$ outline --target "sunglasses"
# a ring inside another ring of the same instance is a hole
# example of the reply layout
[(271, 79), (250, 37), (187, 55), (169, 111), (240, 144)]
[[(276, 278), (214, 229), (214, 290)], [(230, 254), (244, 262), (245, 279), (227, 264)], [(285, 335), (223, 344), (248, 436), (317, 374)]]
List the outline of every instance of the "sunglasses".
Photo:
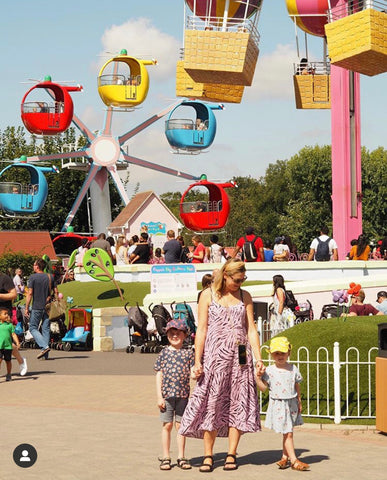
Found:
[(231, 276), (229, 276), (234, 283), (236, 284), (240, 284), (244, 283), (247, 279), (247, 276), (245, 276), (241, 279), (235, 279)]

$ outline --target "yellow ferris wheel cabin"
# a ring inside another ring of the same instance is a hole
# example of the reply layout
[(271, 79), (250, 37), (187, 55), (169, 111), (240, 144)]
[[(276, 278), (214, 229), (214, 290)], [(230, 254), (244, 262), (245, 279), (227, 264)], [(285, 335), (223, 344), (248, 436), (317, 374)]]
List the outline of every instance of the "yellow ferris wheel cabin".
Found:
[(149, 76), (146, 66), (158, 64), (156, 60), (144, 60), (133, 57), (127, 55), (127, 52), (124, 48), (120, 53), (109, 60), (102, 66), (98, 76), (98, 92), (103, 102), (108, 106), (120, 108), (129, 108), (134, 107), (142, 103), (146, 98), (149, 88)]

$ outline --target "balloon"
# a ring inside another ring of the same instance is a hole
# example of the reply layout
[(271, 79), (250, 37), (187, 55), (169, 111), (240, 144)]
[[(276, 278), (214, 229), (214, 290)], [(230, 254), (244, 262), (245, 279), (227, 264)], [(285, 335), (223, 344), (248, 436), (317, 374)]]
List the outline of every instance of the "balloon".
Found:
[[(210, 23), (217, 24), (219, 23), (219, 19), (222, 19), (224, 15), (225, 5), (225, 0), (185, 0), (188, 6), (194, 14), (198, 16), (203, 20), (210, 19)], [(248, 18), (253, 15), (256, 11), (260, 9), (263, 0), (249, 0), (248, 5), (247, 2), (243, 2), (236, 0), (230, 0), (228, 12), (228, 18), (241, 19)]]
[(63, 294), (61, 293), (58, 294), (58, 299), (62, 299), (63, 298)]
[(290, 16), (295, 19), (296, 23), (299, 28), (307, 33), (318, 36), (323, 37), (325, 36), (325, 31), (324, 26), (327, 22), (327, 11), (329, 8), (329, 2), (331, 7), (335, 7), (339, 0), (315, 0), (286, 0), (287, 7), (289, 15)]

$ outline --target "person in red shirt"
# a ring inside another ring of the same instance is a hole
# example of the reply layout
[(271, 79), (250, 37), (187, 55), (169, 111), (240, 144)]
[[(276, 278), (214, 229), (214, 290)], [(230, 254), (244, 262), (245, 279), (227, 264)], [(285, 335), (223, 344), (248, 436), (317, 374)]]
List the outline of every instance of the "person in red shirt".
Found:
[(257, 253), (257, 257), (256, 262), (264, 262), (264, 255), (263, 242), (260, 237), (255, 235), (253, 227), (247, 227), (245, 231), (246, 235), (241, 237), (237, 242), (236, 246), (232, 255), (233, 259), (243, 247), (245, 242), (245, 238), (249, 241), (253, 241), (255, 237), (254, 243), (255, 249)]
[(364, 304), (365, 294), (363, 290), (359, 290), (359, 292), (356, 296), (352, 296), (352, 303), (349, 309), (348, 316), (367, 316), (371, 314), (374, 315), (383, 315), (383, 313), (376, 309), (373, 305), (369, 304)]
[(198, 235), (194, 235), (192, 238), (192, 243), (193, 241), (194, 248), (193, 252), (188, 254), (187, 256), (191, 259), (192, 263), (203, 263), (204, 261), (205, 254), (206, 250), (205, 247), (201, 241), (201, 237)]

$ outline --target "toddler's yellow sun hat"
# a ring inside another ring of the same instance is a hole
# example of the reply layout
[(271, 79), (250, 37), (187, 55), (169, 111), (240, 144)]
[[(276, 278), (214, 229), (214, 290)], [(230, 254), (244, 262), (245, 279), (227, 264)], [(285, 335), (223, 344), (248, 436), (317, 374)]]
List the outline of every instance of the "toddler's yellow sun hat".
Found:
[(270, 343), (269, 350), (270, 353), (278, 352), (287, 353), (290, 349), (291, 351), (291, 345), (287, 338), (285, 337), (277, 337), (272, 339)]

